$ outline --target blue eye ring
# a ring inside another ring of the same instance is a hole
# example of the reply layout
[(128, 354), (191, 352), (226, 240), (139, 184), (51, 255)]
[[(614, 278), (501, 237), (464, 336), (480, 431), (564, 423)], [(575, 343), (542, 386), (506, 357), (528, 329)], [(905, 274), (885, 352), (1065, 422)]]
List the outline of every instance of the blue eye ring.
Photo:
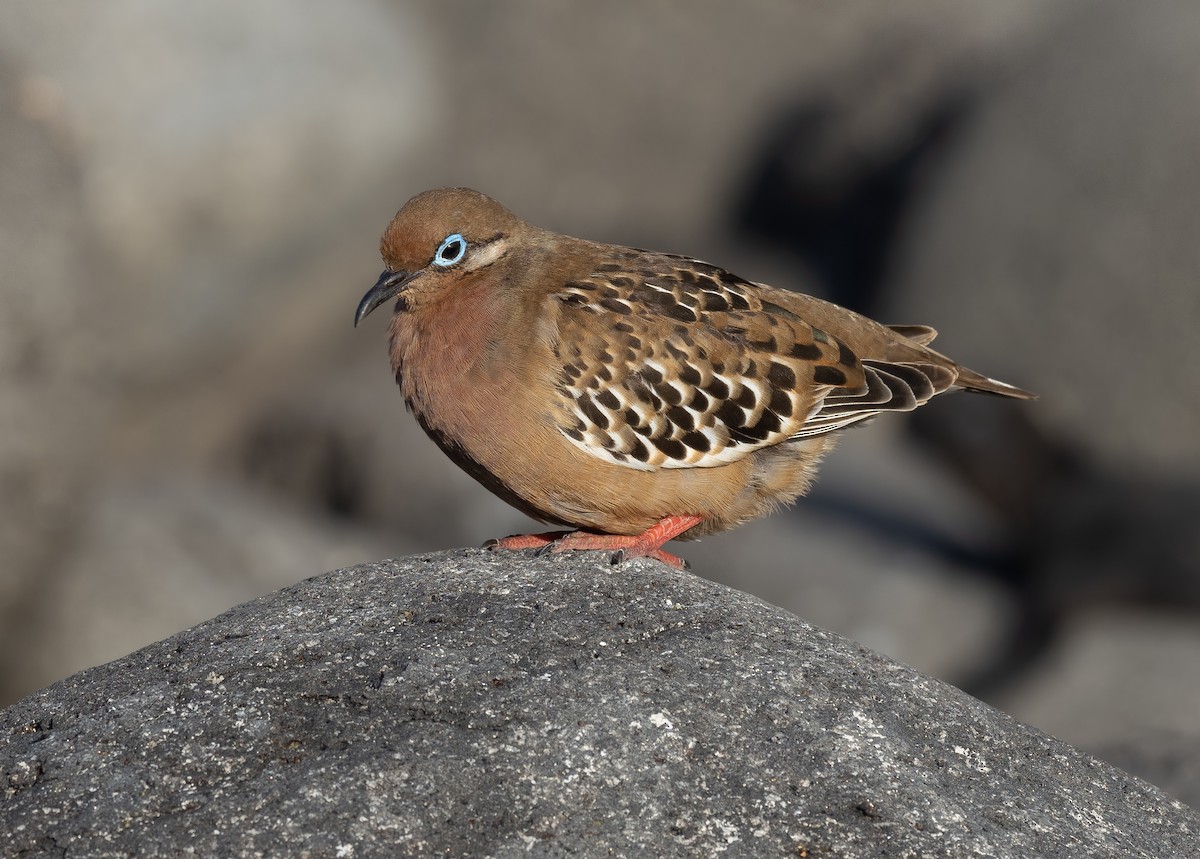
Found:
[(467, 242), (460, 233), (452, 233), (443, 240), (436, 251), (432, 261), (434, 265), (445, 267), (452, 266), (461, 261), (465, 255), (467, 248)]

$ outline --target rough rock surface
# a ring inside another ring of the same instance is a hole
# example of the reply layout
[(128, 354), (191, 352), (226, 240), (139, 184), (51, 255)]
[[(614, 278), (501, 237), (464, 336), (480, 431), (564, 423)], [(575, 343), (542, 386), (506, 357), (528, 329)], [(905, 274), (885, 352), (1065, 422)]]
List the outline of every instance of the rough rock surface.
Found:
[(968, 696), (735, 590), (643, 560), (612, 567), (595, 554), (536, 559), (468, 551), (364, 565), (318, 577), (243, 606), (118, 661), (78, 674), (7, 709), (0, 718), (0, 851), (1, 855), (176, 856), (356, 856), (666, 855), (1176, 857), (1200, 853), (1200, 817), (1151, 786), (1020, 724)]

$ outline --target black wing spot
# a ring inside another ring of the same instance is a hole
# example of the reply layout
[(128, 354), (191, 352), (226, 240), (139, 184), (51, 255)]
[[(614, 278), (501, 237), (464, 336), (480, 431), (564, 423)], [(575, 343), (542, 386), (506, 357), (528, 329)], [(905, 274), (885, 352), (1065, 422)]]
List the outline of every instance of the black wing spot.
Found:
[(791, 399), (784, 390), (776, 388), (773, 392), (769, 405), (769, 410), (783, 418), (787, 418), (791, 417), (793, 410)]
[(590, 397), (586, 396), (581, 396), (577, 401), (583, 414), (594, 424), (601, 429), (608, 429), (610, 422), (608, 416), (600, 409), (596, 405)]
[(794, 389), (796, 385), (796, 377), (794, 373), (790, 368), (783, 364), (772, 362), (769, 369), (767, 376), (768, 381), (777, 388), (788, 390)]
[(681, 460), (686, 457), (687, 450), (682, 442), (678, 440), (666, 438), (653, 439), (653, 444), (666, 456), (672, 459)]
[(689, 308), (681, 304), (675, 303), (670, 306), (666, 311), (666, 315), (672, 318), (685, 322), (693, 323), (698, 321), (698, 316)]
[(675, 299), (673, 295), (668, 293), (664, 293), (657, 290), (647, 290), (640, 296), (644, 304), (657, 312), (666, 313), (675, 303)]
[(741, 428), (733, 430), (741, 439), (754, 442), (763, 442), (773, 433), (779, 432), (782, 426), (777, 416), (770, 412), (764, 412), (763, 416), (754, 426)]
[(748, 411), (753, 409), (758, 401), (754, 390), (748, 386), (744, 386), (739, 394), (734, 400), (735, 403)]
[(678, 405), (682, 403), (682, 393), (674, 386), (666, 382), (662, 382), (654, 386), (654, 390), (663, 400), (672, 405)]
[(688, 447), (701, 453), (707, 453), (711, 448), (711, 441), (707, 435), (702, 432), (694, 431), (686, 434), (679, 440)]
[(764, 440), (768, 435), (781, 432), (782, 428), (782, 423), (778, 415), (772, 411), (765, 411), (759, 421), (755, 426), (755, 430), (763, 433)]
[(601, 306), (610, 311), (624, 315), (632, 315), (632, 307), (628, 304), (622, 301), (605, 297), (599, 302)]
[[(638, 374), (631, 375), (628, 380), (627, 387), (639, 400), (650, 405), (653, 411), (657, 412), (662, 409), (663, 403), (652, 389), (648, 380), (652, 368), (646, 367)], [(657, 377), (661, 380), (661, 374)]]
[(846, 384), (847, 378), (844, 372), (834, 367), (827, 365), (819, 365), (814, 370), (814, 382), (821, 385), (842, 386)]
[(839, 350), (839, 363), (849, 367), (853, 367), (857, 364), (858, 360), (856, 355), (846, 344), (839, 340), (836, 340)]
[(713, 380), (702, 389), (715, 399), (722, 400), (728, 398), (730, 391), (728, 384), (718, 377), (714, 376)]
[(715, 417), (721, 422), (732, 428), (739, 428), (744, 426), (745, 418), (745, 414), (743, 410), (733, 402), (726, 400), (715, 413)]
[(820, 359), (822, 355), (821, 349), (816, 344), (808, 344), (796, 343), (792, 345), (790, 352), (791, 356), (800, 360), (813, 361)]
[(666, 417), (670, 422), (686, 431), (690, 431), (695, 429), (695, 422), (694, 417), (688, 409), (680, 405), (676, 405), (669, 408), (666, 413)]

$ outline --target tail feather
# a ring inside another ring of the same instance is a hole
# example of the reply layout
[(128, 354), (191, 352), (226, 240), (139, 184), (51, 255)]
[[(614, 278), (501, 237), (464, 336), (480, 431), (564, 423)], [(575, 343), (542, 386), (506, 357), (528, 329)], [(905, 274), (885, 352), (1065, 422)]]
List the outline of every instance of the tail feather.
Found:
[(1038, 398), (1037, 394), (986, 376), (960, 366), (954, 388), (1013, 398), (1028, 400), (1034, 400)]

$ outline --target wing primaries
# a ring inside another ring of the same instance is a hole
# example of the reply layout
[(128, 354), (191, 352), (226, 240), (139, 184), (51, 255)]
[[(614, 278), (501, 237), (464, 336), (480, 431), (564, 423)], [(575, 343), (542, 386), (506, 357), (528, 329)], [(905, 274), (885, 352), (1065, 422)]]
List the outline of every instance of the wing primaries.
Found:
[(910, 411), (927, 402), (930, 398), (951, 388), (955, 380), (955, 373), (952, 369), (929, 363), (893, 363), (868, 360), (862, 362), (866, 375), (867, 387), (865, 393), (839, 392), (828, 394), (804, 426), (793, 438), (804, 438), (831, 432), (868, 419), (887, 411)]
[[(762, 448), (832, 432), (888, 411), (910, 411), (952, 387), (992, 388), (1000, 385), (961, 368), (924, 346), (937, 335), (931, 327), (910, 325), (884, 327), (817, 300), (753, 284), (712, 266), (685, 258), (630, 250), (563, 286), (549, 297), (559, 325), (554, 347), (561, 371), (553, 383), (558, 393), (555, 416), (561, 433), (587, 454), (633, 469), (713, 467), (735, 462)], [(855, 320), (869, 332), (859, 346), (880, 357), (861, 359), (847, 343), (807, 320), (811, 317), (839, 332)]]

